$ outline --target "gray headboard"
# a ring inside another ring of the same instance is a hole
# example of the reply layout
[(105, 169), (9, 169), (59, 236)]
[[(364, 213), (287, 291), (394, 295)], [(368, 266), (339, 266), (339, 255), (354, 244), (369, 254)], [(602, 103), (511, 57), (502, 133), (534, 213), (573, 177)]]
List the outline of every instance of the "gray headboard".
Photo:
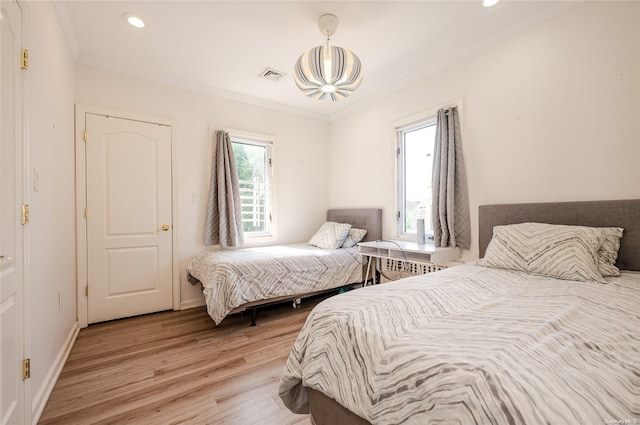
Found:
[(578, 225), (596, 227), (623, 227), (624, 231), (616, 265), (619, 269), (640, 271), (640, 200), (614, 200), (612, 201), (593, 201), (546, 203), (485, 205), (479, 207), (479, 257), (483, 257), (487, 246), (492, 237), (493, 227), (497, 225), (513, 224), (525, 222), (539, 222), (555, 224)]
[(374, 208), (355, 208), (351, 209), (329, 209), (327, 212), (327, 220), (342, 223), (348, 223), (357, 228), (365, 229), (368, 231), (363, 241), (373, 241), (382, 239), (382, 209)]

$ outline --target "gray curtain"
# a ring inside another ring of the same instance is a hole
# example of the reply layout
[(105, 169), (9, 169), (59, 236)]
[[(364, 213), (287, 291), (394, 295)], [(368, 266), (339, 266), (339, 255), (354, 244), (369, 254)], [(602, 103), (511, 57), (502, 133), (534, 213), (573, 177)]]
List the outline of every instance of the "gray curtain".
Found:
[(434, 152), (432, 198), (432, 211), (434, 235), (434, 242), (436, 247), (459, 247), (463, 249), (470, 249), (471, 232), (467, 182), (462, 150), (461, 134), (457, 107), (451, 108), (438, 110)]
[(241, 213), (241, 208), (237, 170), (231, 142), (228, 132), (216, 131), (213, 149), (213, 154), (205, 234), (205, 245), (220, 245), (225, 247), (243, 246), (244, 240)]

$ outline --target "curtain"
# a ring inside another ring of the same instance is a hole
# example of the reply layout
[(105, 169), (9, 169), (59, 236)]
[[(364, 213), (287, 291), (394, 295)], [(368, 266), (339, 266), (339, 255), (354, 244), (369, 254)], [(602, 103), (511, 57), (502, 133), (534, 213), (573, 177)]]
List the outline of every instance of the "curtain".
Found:
[(213, 153), (205, 234), (205, 245), (220, 245), (224, 247), (241, 246), (244, 242), (241, 214), (241, 208), (238, 179), (235, 160), (232, 148), (232, 144), (228, 133), (223, 131), (216, 131), (213, 149)]
[(436, 247), (459, 247), (465, 249), (470, 249), (471, 232), (467, 182), (462, 150), (461, 134), (457, 107), (438, 110), (434, 152), (432, 198), (432, 211), (434, 235), (434, 242)]

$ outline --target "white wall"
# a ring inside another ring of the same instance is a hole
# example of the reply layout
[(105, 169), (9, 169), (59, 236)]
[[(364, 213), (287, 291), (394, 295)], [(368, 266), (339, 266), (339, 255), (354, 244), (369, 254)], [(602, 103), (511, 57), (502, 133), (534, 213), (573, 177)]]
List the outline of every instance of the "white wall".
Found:
[(481, 204), (636, 198), (640, 197), (640, 27), (640, 2), (583, 2), (526, 31), (332, 122), (330, 130), (330, 206), (349, 206), (379, 204), (384, 206), (384, 237), (396, 237), (393, 142), (393, 121), (459, 98), (463, 99), (463, 146), (469, 182), (473, 242), (471, 250), (465, 254), (465, 259), (477, 258), (477, 208)]
[[(77, 67), (77, 102), (87, 105), (173, 120), (175, 124), (175, 133), (177, 186), (174, 197), (178, 209), (174, 224), (178, 243), (182, 306), (192, 306), (203, 302), (201, 291), (187, 282), (185, 269), (189, 261), (204, 250), (204, 227), (211, 158), (210, 126), (216, 129), (228, 128), (275, 136), (274, 157), (274, 176), (277, 187), (278, 233), (277, 243), (290, 243), (308, 240), (324, 220), (329, 199), (328, 182), (328, 123), (317, 120), (223, 99), (80, 64)], [(192, 204), (192, 193), (197, 193), (202, 201), (198, 204)]]
[[(68, 49), (53, 3), (49, 1), (27, 3), (28, 28), (29, 68), (25, 75), (28, 80), (28, 108), (30, 155), (30, 167), (29, 174), (31, 182), (30, 201), (31, 210), (29, 270), (27, 315), (30, 326), (31, 388), (33, 410), (42, 409), (55, 378), (51, 373), (62, 360), (60, 356), (74, 331), (76, 320), (76, 279), (74, 161), (74, 95), (75, 63)], [(33, 190), (33, 170), (38, 170), (38, 191)], [(59, 294), (63, 300), (61, 310), (58, 301)]]

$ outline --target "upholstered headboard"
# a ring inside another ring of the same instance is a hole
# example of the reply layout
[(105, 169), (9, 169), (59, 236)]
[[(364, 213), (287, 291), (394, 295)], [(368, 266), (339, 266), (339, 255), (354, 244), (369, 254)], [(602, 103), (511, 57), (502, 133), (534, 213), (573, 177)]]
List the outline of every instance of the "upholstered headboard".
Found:
[(576, 225), (596, 227), (622, 227), (624, 230), (616, 266), (624, 270), (640, 271), (640, 200), (615, 200), (611, 201), (596, 201), (514, 204), (484, 205), (479, 207), (479, 256), (483, 257), (492, 235), (494, 226), (527, 222), (540, 222), (554, 224)]
[(351, 209), (329, 209), (327, 212), (327, 220), (342, 223), (348, 223), (357, 228), (365, 229), (368, 231), (363, 241), (373, 241), (382, 239), (382, 209), (374, 208), (355, 208)]

